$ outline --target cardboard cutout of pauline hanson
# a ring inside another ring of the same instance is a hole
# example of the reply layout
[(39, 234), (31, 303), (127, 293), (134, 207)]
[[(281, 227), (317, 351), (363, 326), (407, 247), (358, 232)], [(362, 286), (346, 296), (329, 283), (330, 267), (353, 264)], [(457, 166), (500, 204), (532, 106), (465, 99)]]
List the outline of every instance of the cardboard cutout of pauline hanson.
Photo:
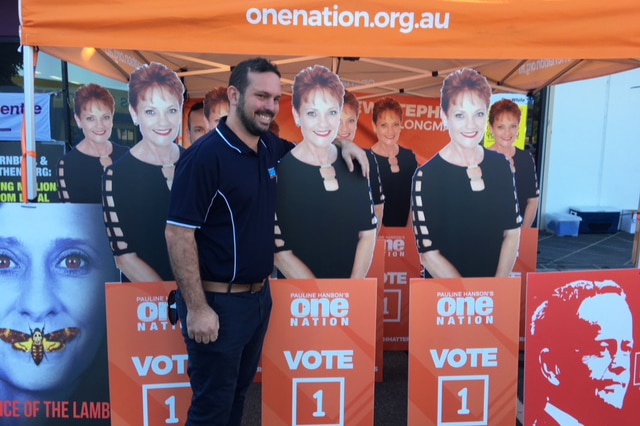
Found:
[(531, 318), (531, 333), (527, 340), (527, 350), (537, 354), (539, 372), (543, 378), (539, 403), (524, 408), (535, 410), (533, 425), (606, 425), (625, 424), (621, 417), (631, 377), (631, 356), (633, 348), (633, 317), (624, 291), (615, 281), (607, 280), (599, 282), (581, 280), (569, 283), (555, 290), (551, 297), (538, 306)]

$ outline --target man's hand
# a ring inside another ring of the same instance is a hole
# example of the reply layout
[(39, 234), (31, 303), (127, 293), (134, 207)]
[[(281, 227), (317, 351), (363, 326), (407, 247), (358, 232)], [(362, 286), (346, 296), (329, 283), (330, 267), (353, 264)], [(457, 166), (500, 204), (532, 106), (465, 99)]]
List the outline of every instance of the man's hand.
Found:
[(186, 321), (187, 323), (187, 329), (189, 338), (193, 339), (198, 343), (208, 344), (216, 341), (219, 334), (219, 319), (217, 314), (209, 305), (204, 305), (197, 309), (188, 309)]
[(354, 168), (353, 160), (357, 161), (361, 165), (363, 177), (369, 178), (369, 162), (365, 151), (354, 143), (350, 141), (336, 139), (333, 143), (342, 148), (342, 156), (349, 170), (349, 171), (353, 172)]

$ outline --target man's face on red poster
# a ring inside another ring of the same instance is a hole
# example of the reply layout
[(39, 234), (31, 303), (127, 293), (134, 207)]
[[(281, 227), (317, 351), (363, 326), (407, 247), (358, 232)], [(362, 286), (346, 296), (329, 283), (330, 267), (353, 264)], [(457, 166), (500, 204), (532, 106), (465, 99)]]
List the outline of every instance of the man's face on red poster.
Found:
[(585, 299), (578, 311), (578, 317), (585, 327), (585, 333), (581, 335), (581, 330), (576, 330), (576, 334), (584, 336), (584, 347), (578, 348), (582, 364), (588, 369), (591, 385), (586, 391), (595, 395), (606, 403), (616, 408), (622, 408), (630, 380), (631, 356), (633, 345), (633, 321), (631, 312), (627, 303), (621, 295), (610, 293)]
[(584, 406), (594, 403), (603, 402), (611, 408), (621, 409), (629, 386), (631, 371), (631, 354), (633, 346), (633, 321), (631, 311), (623, 295), (608, 293), (587, 298), (580, 304), (573, 320), (560, 325), (568, 328), (573, 337), (562, 342), (558, 342), (550, 348), (552, 362), (547, 365), (547, 371), (555, 372), (557, 394), (555, 399), (561, 409), (565, 406), (578, 404)]

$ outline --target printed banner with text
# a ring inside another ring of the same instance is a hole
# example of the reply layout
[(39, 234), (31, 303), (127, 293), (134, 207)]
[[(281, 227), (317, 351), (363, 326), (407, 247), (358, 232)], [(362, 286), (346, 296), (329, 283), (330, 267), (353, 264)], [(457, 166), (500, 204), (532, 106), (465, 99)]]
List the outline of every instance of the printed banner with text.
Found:
[[(20, 141), (22, 132), (22, 124), (25, 111), (25, 97), (24, 93), (0, 93), (0, 141)], [(51, 99), (51, 93), (38, 93), (34, 95), (35, 137), (37, 141), (51, 141), (51, 113), (50, 109)]]
[(520, 280), (516, 278), (465, 278), (461, 279), (445, 279), (411, 280), (410, 294), (409, 395), (409, 425), (422, 426), (428, 425), (449, 426), (458, 425), (513, 426), (516, 421), (516, 410), (518, 367), (518, 328), (520, 292)]
[(273, 310), (262, 356), (263, 374), (263, 395), (262, 424), (273, 426), (282, 425), (300, 426), (323, 425), (373, 425), (376, 316), (377, 291), (376, 280), (369, 279), (272, 280)]
[[(37, 157), (36, 155), (37, 203), (54, 203), (59, 202), (56, 172), (56, 166), (58, 159), (64, 155), (64, 142), (36, 142)], [(0, 142), (0, 203), (20, 203), (25, 202), (22, 198), (22, 158), (21, 143), (18, 141)], [(98, 223), (102, 223), (100, 217)]]

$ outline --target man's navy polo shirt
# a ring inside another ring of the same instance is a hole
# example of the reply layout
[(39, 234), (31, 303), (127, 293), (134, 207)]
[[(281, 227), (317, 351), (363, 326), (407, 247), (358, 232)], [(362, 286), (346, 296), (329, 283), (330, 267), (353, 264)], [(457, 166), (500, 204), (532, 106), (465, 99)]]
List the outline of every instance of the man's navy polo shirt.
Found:
[(201, 279), (220, 282), (247, 283), (259, 282), (273, 272), (274, 237), (274, 220), (276, 200), (277, 162), (294, 146), (269, 132), (260, 138), (257, 153), (240, 140), (226, 124), (226, 118), (221, 120), (217, 128), (199, 140), (182, 155), (176, 167), (167, 222), (174, 225), (194, 228), (199, 255)]

